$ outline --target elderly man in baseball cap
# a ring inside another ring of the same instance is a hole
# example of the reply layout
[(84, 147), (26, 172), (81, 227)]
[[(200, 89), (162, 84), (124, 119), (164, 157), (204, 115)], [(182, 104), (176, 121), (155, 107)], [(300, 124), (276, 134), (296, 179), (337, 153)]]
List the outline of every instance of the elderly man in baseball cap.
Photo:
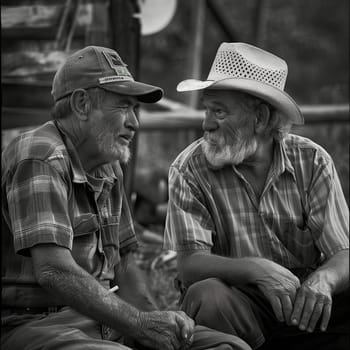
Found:
[(194, 321), (182, 311), (159, 311), (136, 264), (132, 254), (137, 245), (133, 222), (123, 188), (123, 176), (120, 164), (127, 162), (130, 156), (129, 146), (138, 127), (138, 122), (134, 110), (140, 102), (154, 103), (162, 97), (163, 91), (158, 87), (135, 81), (117, 52), (108, 48), (89, 46), (71, 55), (57, 72), (53, 80), (52, 95), (54, 99), (53, 120), (16, 138), (2, 153), (2, 208), (3, 216), (2, 241), (2, 349), (54, 349), (87, 350), (129, 349), (126, 344), (134, 348), (167, 350), (188, 349), (215, 349), (250, 350), (248, 344), (237, 337), (201, 326), (195, 326)]
[(191, 79), (178, 83), (178, 91), (202, 90), (205, 113), (203, 124), (204, 136), (187, 147), (172, 163), (169, 174), (169, 201), (165, 237), (165, 248), (178, 251), (179, 280), (183, 298), (182, 309), (199, 324), (240, 336), (254, 349), (345, 349), (349, 343), (349, 310), (347, 301), (349, 286), (349, 222), (348, 209), (332, 159), (324, 149), (310, 140), (290, 133), (291, 125), (303, 123), (303, 117), (295, 101), (284, 91), (287, 75), (287, 65), (284, 60), (262, 49), (243, 43), (221, 43), (207, 79), (202, 81)]

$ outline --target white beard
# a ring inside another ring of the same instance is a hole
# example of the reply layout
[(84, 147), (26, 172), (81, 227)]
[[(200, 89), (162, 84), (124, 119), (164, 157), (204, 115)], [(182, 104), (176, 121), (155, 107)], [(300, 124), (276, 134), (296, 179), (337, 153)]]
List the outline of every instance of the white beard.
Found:
[(113, 133), (105, 129), (96, 135), (97, 144), (98, 144), (99, 151), (107, 157), (114, 160), (118, 160), (122, 163), (126, 164), (129, 160), (131, 156), (130, 150), (128, 146), (119, 144), (115, 139), (115, 137)]
[(207, 160), (212, 166), (217, 167), (222, 167), (225, 165), (237, 165), (243, 162), (247, 158), (255, 153), (257, 149), (257, 141), (255, 137), (250, 140), (244, 140), (240, 137), (231, 145), (226, 144), (223, 138), (220, 137), (218, 144), (214, 145), (204, 139), (202, 143), (202, 149)]
[(124, 146), (119, 145), (119, 149), (118, 151), (119, 153), (118, 158), (121, 163), (126, 164), (127, 164), (131, 157), (131, 153), (129, 148), (130, 147), (122, 145)]

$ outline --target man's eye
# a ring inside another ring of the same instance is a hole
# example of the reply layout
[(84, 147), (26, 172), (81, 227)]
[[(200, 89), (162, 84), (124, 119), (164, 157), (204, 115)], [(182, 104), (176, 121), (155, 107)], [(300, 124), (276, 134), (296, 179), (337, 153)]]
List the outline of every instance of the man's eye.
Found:
[(226, 116), (226, 112), (222, 109), (215, 109), (214, 112), (216, 117), (219, 118), (224, 118)]

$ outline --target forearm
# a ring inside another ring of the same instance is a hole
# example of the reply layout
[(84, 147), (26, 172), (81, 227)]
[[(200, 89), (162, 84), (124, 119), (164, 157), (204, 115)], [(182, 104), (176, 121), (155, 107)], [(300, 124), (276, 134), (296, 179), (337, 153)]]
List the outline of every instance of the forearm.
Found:
[(337, 294), (349, 288), (349, 249), (338, 251), (335, 255), (334, 255), (321, 266), (313, 273), (311, 274), (309, 278), (321, 280), (326, 282), (330, 286), (332, 295)]
[(130, 254), (123, 258), (121, 263), (116, 270), (116, 277), (113, 283), (119, 286), (118, 292), (118, 296), (129, 303), (133, 305), (139, 309), (145, 311), (150, 311), (157, 310), (158, 307), (151, 293), (147, 282), (143, 272), (139, 268), (136, 264), (134, 257)]
[(140, 326), (140, 312), (135, 308), (116, 296), (114, 293), (110, 293), (96, 280), (84, 270), (77, 265), (66, 267), (61, 266), (59, 270), (55, 267), (48, 265), (40, 275), (38, 282), (46, 289), (58, 297), (64, 305), (68, 305), (81, 313), (113, 328), (116, 328), (125, 334), (131, 334), (136, 332)]
[(215, 255), (208, 253), (196, 252), (192, 254), (188, 254), (180, 253), (178, 261), (179, 265), (180, 277), (185, 285), (187, 286), (195, 282), (208, 278), (212, 278), (216, 277), (221, 279), (230, 285), (240, 285), (255, 282), (261, 268), (259, 265), (259, 261), (266, 260), (261, 258), (231, 258)]
[(73, 258), (70, 251), (66, 248), (50, 244), (41, 244), (30, 249), (34, 271), (38, 283), (57, 297), (62, 303), (91, 318), (102, 324), (107, 325), (117, 330), (125, 336), (137, 339), (142, 344), (151, 348), (164, 349), (180, 343), (188, 336), (193, 334), (194, 323), (187, 315), (179, 311), (154, 311), (148, 312), (140, 311), (134, 306), (123, 300), (103, 286), (91, 275), (79, 266)]

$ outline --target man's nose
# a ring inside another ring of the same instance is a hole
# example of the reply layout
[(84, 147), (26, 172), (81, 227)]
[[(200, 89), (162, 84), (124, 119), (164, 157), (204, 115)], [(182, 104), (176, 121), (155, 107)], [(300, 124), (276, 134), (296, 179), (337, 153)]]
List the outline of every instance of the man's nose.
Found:
[(134, 110), (133, 109), (129, 109), (128, 114), (126, 120), (126, 127), (131, 129), (135, 131), (139, 129), (139, 122), (136, 116), (136, 114)]
[(204, 131), (212, 131), (217, 129), (218, 128), (218, 124), (214, 117), (213, 117), (211, 112), (210, 111), (206, 111), (204, 121), (203, 119), (202, 127)]

